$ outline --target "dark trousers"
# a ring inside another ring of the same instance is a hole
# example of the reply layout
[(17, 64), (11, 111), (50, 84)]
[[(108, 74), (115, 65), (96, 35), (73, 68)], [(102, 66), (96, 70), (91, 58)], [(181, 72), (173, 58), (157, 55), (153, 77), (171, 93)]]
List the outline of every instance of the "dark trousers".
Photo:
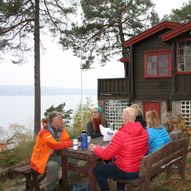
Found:
[[(93, 170), (93, 172), (99, 185), (101, 189), (101, 191), (110, 191), (108, 183), (108, 179), (125, 179), (123, 180), (129, 179), (133, 179), (138, 177), (139, 176), (139, 172), (125, 172), (121, 170), (115, 165), (111, 162), (107, 163), (98, 164)], [(125, 185), (126, 184), (117, 182), (117, 189), (120, 190), (124, 190)]]

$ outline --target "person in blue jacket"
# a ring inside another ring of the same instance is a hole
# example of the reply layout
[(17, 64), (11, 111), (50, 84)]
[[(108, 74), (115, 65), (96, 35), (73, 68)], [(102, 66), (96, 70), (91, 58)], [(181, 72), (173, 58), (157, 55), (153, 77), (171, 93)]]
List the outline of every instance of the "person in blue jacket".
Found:
[(171, 139), (170, 136), (165, 127), (160, 124), (160, 120), (158, 114), (155, 110), (150, 111), (146, 112), (147, 130), (149, 137), (149, 148), (148, 153), (151, 153), (159, 149), (165, 145), (170, 142)]

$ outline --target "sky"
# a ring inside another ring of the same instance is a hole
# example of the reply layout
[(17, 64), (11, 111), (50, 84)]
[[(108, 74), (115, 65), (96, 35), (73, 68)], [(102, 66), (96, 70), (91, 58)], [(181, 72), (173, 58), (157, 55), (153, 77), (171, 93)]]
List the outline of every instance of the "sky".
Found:
[[(102, 78), (117, 78), (124, 77), (123, 63), (119, 62), (120, 56), (108, 63), (107, 63), (105, 67), (101, 67), (97, 64), (94, 65), (95, 69), (84, 72), (81, 72), (80, 67), (80, 59), (73, 56), (71, 50), (65, 51), (62, 50), (61, 46), (58, 45), (56, 41), (52, 41), (50, 38), (46, 38), (46, 42), (43, 42), (43, 47), (41, 53), (41, 85), (44, 86), (54, 87), (75, 88), (79, 88), (82, 86), (83, 90), (87, 88), (96, 89), (97, 87), (97, 79)], [(34, 71), (33, 56), (29, 62), (21, 65), (17, 65), (9, 64), (4, 61), (0, 63), (0, 85), (34, 85)], [(152, 0), (156, 5), (156, 10), (161, 18), (165, 14), (170, 13), (171, 9), (180, 8), (184, 2), (188, 2), (188, 0)]]

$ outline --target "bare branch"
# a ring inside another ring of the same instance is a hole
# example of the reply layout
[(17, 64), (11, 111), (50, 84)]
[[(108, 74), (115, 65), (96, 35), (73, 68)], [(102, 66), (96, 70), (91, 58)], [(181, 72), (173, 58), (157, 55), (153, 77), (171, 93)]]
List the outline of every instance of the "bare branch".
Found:
[(62, 33), (63, 32), (60, 28), (60, 26), (59, 28), (57, 24), (54, 20), (53, 17), (50, 12), (47, 5), (46, 0), (44, 0), (44, 4), (48, 15), (49, 15), (49, 17), (56, 28), (56, 29)]
[(27, 19), (16, 24), (7, 28), (2, 29), (4, 28), (0, 29), (0, 35), (3, 35), (11, 31), (19, 26), (24, 23), (28, 23), (27, 24), (33, 21), (34, 21), (34, 17), (33, 19)]

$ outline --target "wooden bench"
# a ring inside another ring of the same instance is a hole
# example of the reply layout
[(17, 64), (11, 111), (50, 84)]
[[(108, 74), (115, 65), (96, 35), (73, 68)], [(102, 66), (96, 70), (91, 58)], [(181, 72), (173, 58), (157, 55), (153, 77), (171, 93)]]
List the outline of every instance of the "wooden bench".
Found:
[(14, 171), (17, 174), (21, 174), (25, 176), (26, 177), (25, 190), (28, 191), (35, 189), (35, 191), (39, 191), (41, 190), (40, 187), (40, 183), (46, 176), (46, 174), (41, 175), (34, 171), (30, 166), (31, 165), (26, 165), (24, 166), (15, 168)]
[(121, 182), (135, 186), (139, 186), (141, 187), (143, 191), (148, 191), (149, 189), (151, 179), (160, 173), (166, 171), (167, 178), (169, 178), (171, 174), (171, 169), (172, 165), (176, 165), (177, 166), (182, 179), (184, 179), (185, 170), (186, 166), (186, 159), (188, 151), (189, 137), (185, 137), (180, 139), (171, 141), (171, 142), (155, 152), (144, 157), (142, 161), (140, 173), (138, 178), (131, 180), (115, 180)]

